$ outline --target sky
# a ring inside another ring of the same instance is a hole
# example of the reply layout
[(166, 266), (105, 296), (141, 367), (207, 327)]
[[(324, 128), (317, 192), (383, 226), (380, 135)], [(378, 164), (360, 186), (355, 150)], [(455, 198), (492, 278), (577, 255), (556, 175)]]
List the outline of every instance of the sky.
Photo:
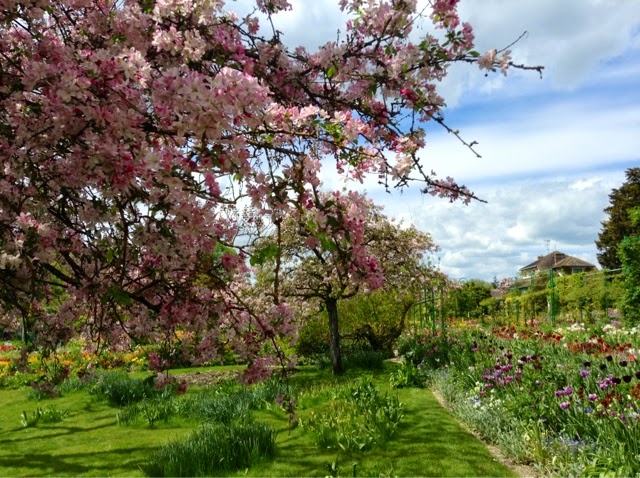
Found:
[[(498, 73), (486, 76), (474, 65), (454, 65), (438, 89), (448, 105), (444, 111), (445, 121), (469, 142), (476, 141), (480, 160), (438, 125), (428, 128), (427, 146), (422, 154), (423, 164), (441, 177), (452, 176), (459, 184), (463, 184), (488, 203), (474, 202), (467, 206), (420, 194), (418, 187), (388, 194), (373, 183), (366, 185), (367, 193), (391, 215), (430, 233), (440, 248), (433, 259), (451, 279), (498, 279), (516, 276), (519, 269), (554, 249), (597, 264), (595, 240), (600, 232), (611, 190), (624, 182), (626, 169), (640, 165), (640, 0), (460, 0), (459, 9), (461, 20), (470, 22), (474, 28), (477, 50), (502, 49), (527, 32), (511, 49), (514, 62), (545, 67), (542, 80), (537, 73), (512, 70), (506, 78)], [(337, 29), (344, 29), (345, 16), (339, 11), (338, 0), (289, 0), (294, 9), (274, 17), (275, 27), (283, 32), (286, 44), (316, 47), (336, 38)], [(242, 12), (243, 0), (228, 5)], [(327, 176), (327, 187), (338, 186)]]

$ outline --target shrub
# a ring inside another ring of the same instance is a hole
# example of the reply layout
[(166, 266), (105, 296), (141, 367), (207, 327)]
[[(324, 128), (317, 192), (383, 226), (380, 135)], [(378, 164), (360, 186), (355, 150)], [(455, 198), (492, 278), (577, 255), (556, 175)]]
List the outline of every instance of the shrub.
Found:
[(339, 312), (341, 327), (341, 333), (347, 338), (351, 337), (360, 346), (360, 350), (371, 350), (391, 354), (393, 345), (403, 331), (405, 318), (413, 301), (411, 296), (395, 290), (381, 290), (364, 294), (360, 294), (339, 303)]
[(386, 351), (360, 351), (344, 356), (343, 361), (343, 365), (345, 369), (358, 368), (368, 370), (379, 370), (383, 369), (385, 360), (390, 357), (390, 353)]
[(296, 352), (299, 356), (306, 357), (313, 357), (317, 355), (325, 355), (329, 353), (329, 345), (330, 341), (328, 327), (326, 320), (310, 319), (303, 324), (299, 332), (299, 337), (296, 343)]
[(41, 400), (55, 398), (59, 396), (60, 392), (59, 388), (49, 381), (45, 381), (43, 382), (32, 382), (29, 390), (27, 395), (28, 399), (33, 400), (39, 401)]

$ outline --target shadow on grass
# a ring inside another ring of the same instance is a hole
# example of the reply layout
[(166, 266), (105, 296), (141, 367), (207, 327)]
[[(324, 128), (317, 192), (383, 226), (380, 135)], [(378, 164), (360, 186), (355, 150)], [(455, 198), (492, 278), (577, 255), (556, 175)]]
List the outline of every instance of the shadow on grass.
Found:
[[(130, 448), (119, 448), (108, 451), (63, 454), (43, 453), (31, 453), (27, 455), (17, 454), (0, 455), (0, 468), (7, 472), (15, 469), (20, 476), (37, 476), (98, 474), (102, 475), (105, 471), (104, 464), (105, 460), (112, 462), (114, 458), (106, 458), (110, 455), (126, 456), (140, 452), (149, 451), (147, 447), (134, 447)], [(124, 473), (133, 469), (143, 467), (144, 459), (134, 460), (120, 460), (120, 471)]]
[[(114, 425), (110, 423), (106, 423), (92, 427), (76, 427), (57, 425), (51, 425), (39, 426), (38, 430), (43, 431), (56, 430), (64, 430), (57, 433), (45, 434), (40, 434), (36, 436), (16, 438), (15, 437), (7, 438), (6, 441), (17, 442), (24, 442), (32, 440), (36, 440), (49, 439), (72, 434), (89, 432), (105, 428), (110, 428)], [(15, 436), (15, 434), (29, 430), (29, 429), (22, 427), (11, 429), (6, 432)]]

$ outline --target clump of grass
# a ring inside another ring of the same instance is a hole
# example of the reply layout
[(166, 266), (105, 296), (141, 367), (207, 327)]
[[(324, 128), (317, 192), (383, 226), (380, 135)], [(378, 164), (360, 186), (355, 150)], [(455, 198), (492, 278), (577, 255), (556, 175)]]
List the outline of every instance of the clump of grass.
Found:
[(139, 402), (128, 405), (121, 411), (116, 414), (116, 420), (119, 425), (130, 425), (136, 422), (142, 417), (151, 428), (159, 421), (167, 423), (172, 416), (180, 414), (180, 404), (173, 394), (171, 390), (164, 389), (162, 393), (153, 398), (145, 399)]
[(248, 467), (261, 460), (273, 457), (276, 451), (276, 434), (270, 426), (254, 422), (233, 422), (227, 425), (207, 425), (188, 436), (186, 440), (173, 442), (165, 446), (151, 456), (146, 470), (150, 476), (222, 476), (226, 473)]
[(131, 378), (125, 371), (119, 370), (108, 370), (96, 376), (95, 381), (89, 392), (106, 399), (112, 406), (122, 407), (150, 398), (157, 396), (159, 392), (154, 386), (153, 376), (144, 380)]
[(412, 361), (406, 359), (390, 374), (390, 384), (392, 388), (418, 387), (419, 388), (424, 387), (431, 380), (432, 372), (427, 368), (420, 365), (416, 366)]
[(331, 449), (353, 451), (364, 451), (383, 444), (392, 438), (403, 415), (403, 406), (396, 395), (382, 394), (373, 383), (371, 377), (364, 377), (355, 384), (339, 389), (335, 394), (332, 401), (331, 409), (321, 413), (312, 412), (309, 419), (303, 424), (316, 436), (316, 442), (321, 449)]
[[(244, 386), (235, 381), (225, 382), (219, 385), (198, 390), (189, 395), (178, 398), (174, 396), (172, 388), (166, 388), (139, 401), (127, 404), (117, 415), (117, 422), (121, 425), (130, 425), (143, 420), (152, 428), (156, 422), (162, 421), (166, 422), (173, 416), (207, 422), (228, 424), (235, 420), (245, 421), (250, 419), (252, 411), (265, 408), (267, 404), (274, 403), (276, 397), (285, 395), (283, 384), (275, 380), (271, 380), (251, 387)], [(116, 387), (110, 386), (108, 390), (112, 392)]]
[(22, 412), (21, 417), (21, 422), (23, 427), (34, 427), (38, 425), (38, 423), (56, 423), (60, 422), (68, 415), (68, 411), (62, 411), (53, 406), (49, 405), (43, 408), (39, 407), (30, 414), (25, 411)]
[(283, 384), (275, 380), (271, 380), (251, 387), (244, 386), (236, 382), (228, 382), (216, 387), (203, 389), (189, 396), (183, 398), (178, 406), (180, 415), (186, 418), (205, 420), (220, 423), (229, 423), (235, 420), (245, 420), (249, 418), (252, 410), (259, 410), (274, 402), (277, 396), (286, 395)]

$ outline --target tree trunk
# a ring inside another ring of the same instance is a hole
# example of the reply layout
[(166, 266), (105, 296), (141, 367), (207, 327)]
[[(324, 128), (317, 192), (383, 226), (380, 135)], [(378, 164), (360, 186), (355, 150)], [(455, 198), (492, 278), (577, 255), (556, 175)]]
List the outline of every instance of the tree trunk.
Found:
[(333, 375), (339, 375), (344, 372), (342, 364), (340, 346), (340, 341), (338, 317), (337, 299), (333, 298), (325, 298), (325, 304), (328, 314), (329, 320), (330, 342), (330, 348), (332, 364)]
[(27, 346), (29, 345), (28, 340), (28, 319), (26, 315), (22, 313), (21, 328), (21, 340), (24, 345)]

